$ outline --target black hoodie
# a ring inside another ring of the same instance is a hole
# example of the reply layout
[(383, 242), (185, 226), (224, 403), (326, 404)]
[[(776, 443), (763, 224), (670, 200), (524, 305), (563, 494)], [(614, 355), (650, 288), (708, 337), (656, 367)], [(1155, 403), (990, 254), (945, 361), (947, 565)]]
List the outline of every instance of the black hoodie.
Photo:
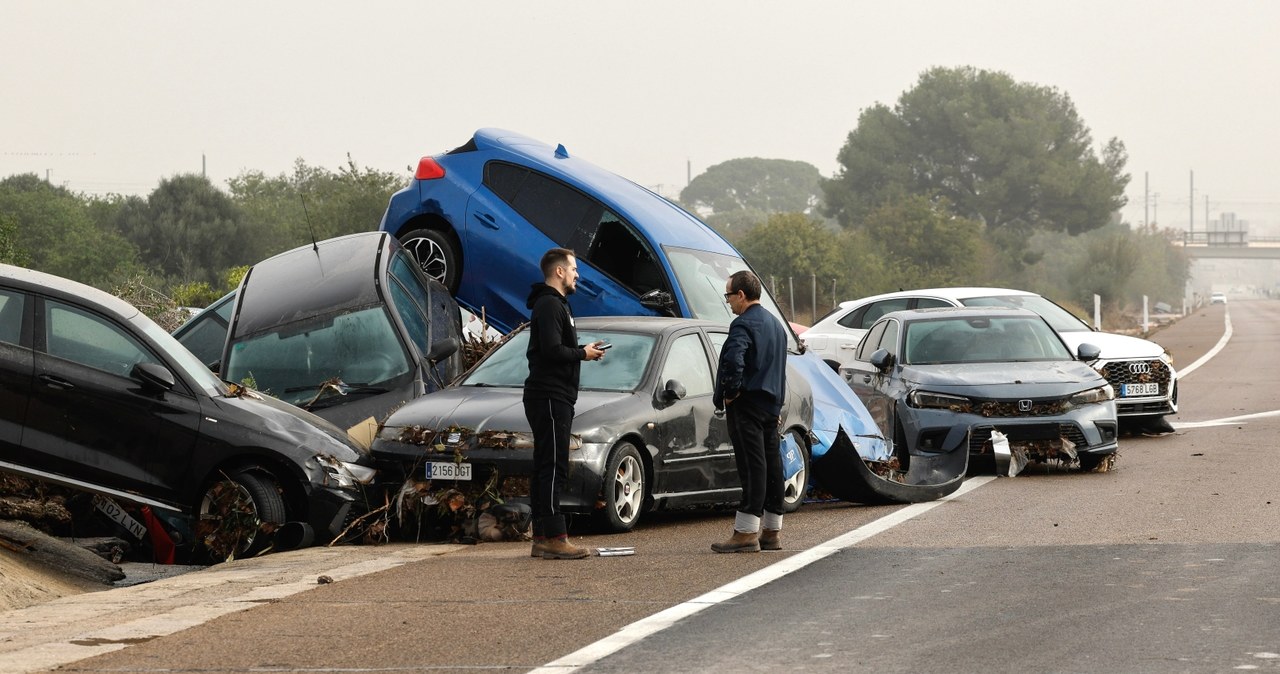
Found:
[(573, 404), (577, 399), (581, 361), (585, 358), (585, 349), (577, 344), (576, 329), (567, 299), (557, 290), (543, 283), (534, 283), (526, 305), (531, 311), (527, 355), (529, 363), (529, 375), (525, 382), (523, 399), (553, 399)]

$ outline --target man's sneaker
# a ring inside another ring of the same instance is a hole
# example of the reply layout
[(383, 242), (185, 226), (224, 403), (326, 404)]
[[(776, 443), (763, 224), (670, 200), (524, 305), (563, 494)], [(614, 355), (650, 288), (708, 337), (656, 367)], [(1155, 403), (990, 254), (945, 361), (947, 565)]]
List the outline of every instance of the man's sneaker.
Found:
[(568, 542), (566, 537), (559, 537), (547, 539), (543, 547), (541, 555), (543, 559), (580, 559), (590, 556), (590, 549), (585, 547), (576, 546)]

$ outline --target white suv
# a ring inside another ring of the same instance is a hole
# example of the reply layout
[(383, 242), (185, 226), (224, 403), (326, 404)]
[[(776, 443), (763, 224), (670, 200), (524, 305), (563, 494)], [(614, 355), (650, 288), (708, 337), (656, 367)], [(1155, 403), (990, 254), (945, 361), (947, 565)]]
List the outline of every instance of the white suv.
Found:
[(1153, 420), (1177, 412), (1177, 380), (1171, 356), (1157, 344), (1145, 339), (1093, 330), (1089, 325), (1058, 305), (1039, 295), (1025, 291), (995, 288), (934, 288), (890, 293), (843, 302), (802, 334), (806, 346), (835, 367), (848, 365), (862, 336), (878, 318), (889, 312), (907, 309), (960, 306), (1011, 306), (1029, 309), (1041, 315), (1057, 331), (1074, 353), (1082, 343), (1094, 344), (1101, 349), (1101, 357), (1091, 364), (1116, 389), (1118, 417), (1149, 417)]

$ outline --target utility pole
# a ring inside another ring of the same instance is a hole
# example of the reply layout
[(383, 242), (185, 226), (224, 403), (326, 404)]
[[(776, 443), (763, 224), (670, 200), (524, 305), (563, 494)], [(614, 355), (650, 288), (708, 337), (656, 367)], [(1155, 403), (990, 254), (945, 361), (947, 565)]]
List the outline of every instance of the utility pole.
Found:
[(1144, 172), (1144, 215), (1143, 226), (1145, 227), (1150, 225), (1150, 202), (1149, 179), (1149, 172)]
[(1189, 231), (1194, 233), (1194, 171), (1191, 169), (1190, 174), (1189, 210), (1189, 219), (1190, 217)]

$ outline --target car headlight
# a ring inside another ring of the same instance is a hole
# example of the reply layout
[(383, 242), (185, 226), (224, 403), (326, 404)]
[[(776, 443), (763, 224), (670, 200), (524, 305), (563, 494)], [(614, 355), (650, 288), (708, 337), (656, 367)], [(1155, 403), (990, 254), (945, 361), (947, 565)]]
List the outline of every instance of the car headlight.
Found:
[(325, 477), (324, 484), (341, 488), (353, 488), (359, 485), (370, 484), (377, 472), (375, 468), (342, 461), (328, 455), (317, 455), (315, 458)]
[(1092, 404), (1104, 402), (1115, 399), (1115, 395), (1113, 387), (1109, 384), (1103, 386), (1083, 391), (1072, 396), (1069, 400), (1069, 404), (1074, 407), (1088, 404)]
[(971, 404), (971, 400), (965, 397), (917, 390), (909, 392), (907, 399), (911, 407), (945, 409), (968, 408)]
[(1169, 365), (1173, 365), (1174, 361), (1173, 355), (1166, 351), (1160, 355), (1160, 359)]

